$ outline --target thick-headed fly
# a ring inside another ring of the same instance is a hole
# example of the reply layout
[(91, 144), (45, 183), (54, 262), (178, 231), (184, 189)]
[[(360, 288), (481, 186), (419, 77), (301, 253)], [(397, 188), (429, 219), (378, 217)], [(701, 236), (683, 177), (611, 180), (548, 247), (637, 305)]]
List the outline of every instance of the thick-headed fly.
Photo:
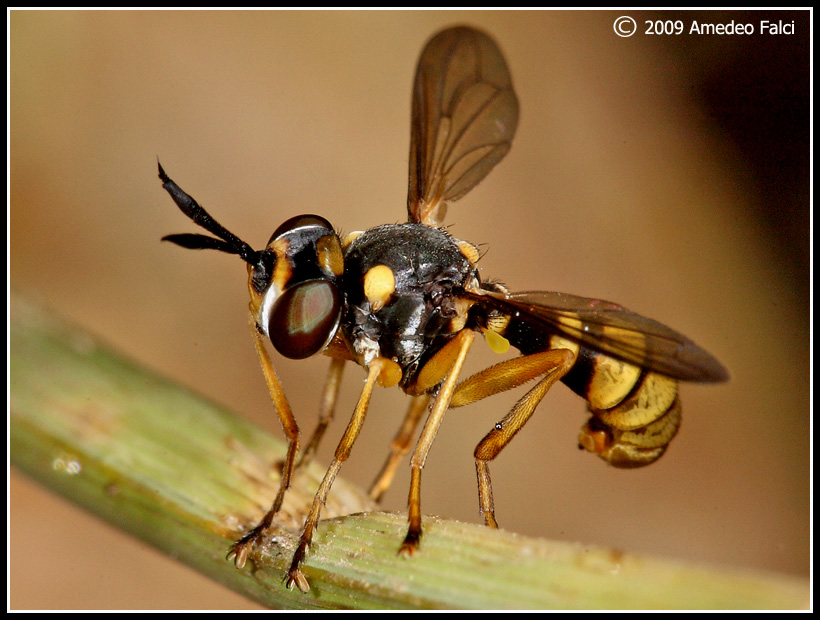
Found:
[[(343, 367), (348, 360), (362, 366), (368, 375), (359, 400), (306, 518), (287, 577), (288, 587), (310, 588), (300, 569), (334, 478), (349, 455), (365, 419), (374, 385), (398, 386), (413, 399), (385, 464), (369, 492), (376, 500), (386, 491), (422, 417), (427, 416), (411, 459), (408, 530), (399, 552), (410, 555), (419, 547), (422, 530), (420, 496), (422, 467), (447, 409), (462, 406), (535, 380), (535, 384), (491, 430), (474, 449), (480, 509), (487, 526), (496, 527), (489, 464), (522, 428), (553, 384), (560, 380), (586, 400), (591, 416), (580, 432), (579, 445), (617, 467), (635, 468), (658, 460), (680, 427), (681, 413), (677, 381), (720, 382), (729, 378), (722, 364), (683, 335), (610, 302), (550, 292), (512, 293), (497, 283), (482, 280), (476, 265), (480, 253), (473, 244), (454, 238), (442, 228), (447, 204), (465, 196), (506, 155), (517, 126), (519, 107), (505, 60), (490, 36), (468, 27), (454, 27), (436, 34), (422, 50), (413, 85), (407, 223), (382, 225), (341, 239), (325, 218), (315, 215), (294, 216), (277, 228), (264, 248), (257, 251), (223, 227), (159, 168), (162, 185), (189, 219), (213, 235), (177, 234), (163, 238), (183, 247), (235, 253), (248, 265), (251, 331), (268, 387), (289, 444), (279, 491), (263, 520), (231, 546), (229, 554), (240, 568), (264, 536), (280, 508), (297, 463), (299, 429), (264, 345), (267, 338), (281, 355), (295, 360), (323, 353), (332, 359), (318, 427), (301, 458), (312, 454), (332, 414)], [(481, 333), (494, 351), (514, 347), (521, 353), (459, 382), (462, 366), (476, 335)]]

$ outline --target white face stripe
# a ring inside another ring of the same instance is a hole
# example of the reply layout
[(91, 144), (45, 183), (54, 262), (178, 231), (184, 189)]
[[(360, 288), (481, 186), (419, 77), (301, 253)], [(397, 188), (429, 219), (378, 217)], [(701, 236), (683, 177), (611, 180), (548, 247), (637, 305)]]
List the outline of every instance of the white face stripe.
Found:
[(269, 330), (268, 327), (273, 305), (280, 296), (282, 292), (276, 284), (273, 281), (264, 295), (257, 319), (257, 323), (267, 337), (270, 338)]

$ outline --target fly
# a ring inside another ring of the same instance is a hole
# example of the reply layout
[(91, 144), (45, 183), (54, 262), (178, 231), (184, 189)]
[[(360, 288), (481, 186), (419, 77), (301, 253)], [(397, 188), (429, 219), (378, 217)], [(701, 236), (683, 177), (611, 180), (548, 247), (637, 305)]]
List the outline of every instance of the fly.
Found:
[[(256, 250), (222, 226), (159, 168), (159, 178), (181, 211), (210, 234), (175, 234), (162, 238), (189, 249), (211, 249), (237, 255), (247, 264), (251, 334), (288, 446), (279, 490), (265, 518), (231, 546), (228, 556), (241, 568), (268, 530), (290, 484), (299, 452), (299, 429), (266, 348), (266, 339), (284, 358), (303, 359), (320, 353), (332, 358), (319, 425), (302, 454), (302, 462), (312, 455), (332, 415), (344, 366), (351, 361), (365, 368), (366, 383), (306, 518), (286, 578), (288, 588), (310, 589), (301, 568), (333, 481), (348, 456), (364, 422), (374, 385), (397, 386), (413, 398), (387, 459), (369, 492), (376, 501), (384, 494), (423, 417), (427, 417), (412, 455), (407, 534), (398, 552), (410, 556), (419, 549), (422, 533), (421, 472), (445, 412), (536, 380), (535, 384), (487, 434), (474, 450), (480, 509), (486, 525), (497, 528), (489, 465), (520, 431), (551, 387), (559, 380), (585, 399), (591, 416), (579, 433), (579, 445), (616, 467), (637, 468), (658, 460), (676, 434), (682, 417), (677, 382), (724, 382), (729, 374), (716, 359), (677, 331), (607, 301), (542, 291), (514, 293), (479, 276), (477, 246), (452, 236), (442, 228), (448, 205), (471, 191), (507, 153), (518, 124), (519, 106), (507, 65), (496, 43), (483, 32), (464, 26), (446, 29), (430, 39), (420, 56), (413, 85), (407, 223), (383, 225), (341, 238), (326, 219), (317, 215), (298, 215), (280, 225), (262, 250)], [(521, 354), (459, 381), (464, 360), (478, 334), (498, 353), (513, 347)]]

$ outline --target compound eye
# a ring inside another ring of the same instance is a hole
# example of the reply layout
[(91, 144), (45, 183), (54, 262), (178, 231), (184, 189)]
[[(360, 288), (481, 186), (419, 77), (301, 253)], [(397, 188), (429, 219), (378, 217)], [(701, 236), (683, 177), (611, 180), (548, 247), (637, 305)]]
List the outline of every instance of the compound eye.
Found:
[(294, 285), (283, 292), (273, 305), (268, 325), (268, 334), (273, 345), (280, 354), (290, 359), (304, 359), (321, 351), (330, 341), (335, 333), (339, 323), (341, 311), (341, 297), (337, 286), (332, 282), (325, 280), (311, 280)]
[(321, 216), (310, 214), (295, 216), (287, 220), (278, 227), (270, 237), (269, 244), (279, 238), (305, 228), (315, 228), (322, 229), (331, 233), (333, 232), (333, 228), (329, 221)]

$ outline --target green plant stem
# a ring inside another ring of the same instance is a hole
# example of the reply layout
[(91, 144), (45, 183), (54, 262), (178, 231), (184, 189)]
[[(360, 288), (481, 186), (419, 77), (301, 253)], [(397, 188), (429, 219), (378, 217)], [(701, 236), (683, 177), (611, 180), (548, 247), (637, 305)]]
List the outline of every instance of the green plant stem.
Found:
[(413, 559), (396, 555), (406, 527), (404, 516), (375, 512), (363, 492), (337, 479), (320, 524), (303, 569), (312, 587), (308, 594), (287, 590), (282, 583), (301, 522), (324, 470), (313, 464), (298, 473), (267, 545), (240, 571), (224, 558), (230, 543), (263, 514), (278, 488), (272, 465), (284, 456), (284, 445), (254, 426), (112, 352), (92, 336), (17, 298), (11, 301), (11, 463), (53, 491), (212, 578), (266, 606), (297, 608), (630, 609), (804, 608), (809, 605), (809, 581), (796, 578), (703, 567), (565, 543), (529, 538), (480, 526), (425, 517), (422, 547)]

